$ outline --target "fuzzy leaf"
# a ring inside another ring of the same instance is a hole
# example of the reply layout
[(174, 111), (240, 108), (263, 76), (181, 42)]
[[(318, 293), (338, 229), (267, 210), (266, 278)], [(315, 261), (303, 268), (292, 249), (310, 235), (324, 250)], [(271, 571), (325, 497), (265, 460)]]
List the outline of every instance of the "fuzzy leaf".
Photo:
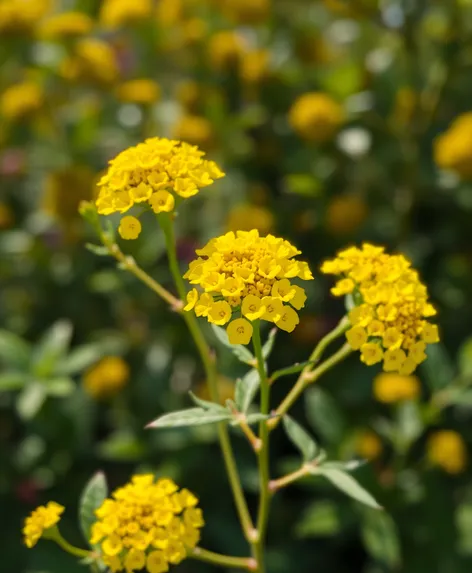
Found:
[(237, 380), (235, 390), (235, 399), (237, 410), (245, 414), (252, 403), (260, 385), (260, 377), (257, 370), (253, 369), (247, 373), (244, 377)]
[(310, 472), (314, 475), (319, 475), (323, 476), (331, 482), (338, 489), (352, 498), (366, 505), (375, 509), (382, 509), (370, 493), (365, 490), (353, 477), (339, 469), (321, 466), (322, 467), (316, 467)]
[(108, 488), (105, 476), (102, 472), (98, 472), (88, 482), (82, 492), (79, 503), (79, 521), (81, 529), (86, 540), (89, 544), (91, 529), (92, 525), (97, 519), (95, 515), (95, 510), (102, 505), (108, 494)]
[(267, 340), (264, 344), (262, 350), (262, 352), (264, 359), (267, 359), (270, 355), (273, 349), (277, 332), (277, 328), (274, 328), (270, 330)]
[(304, 461), (307, 462), (314, 459), (318, 451), (318, 446), (305, 429), (289, 416), (285, 415), (283, 418), (283, 425), (288, 437), (301, 453)]
[(193, 392), (189, 391), (190, 397), (195, 404), (200, 407), (207, 411), (214, 411), (227, 413), (229, 411), (225, 407), (220, 404), (198, 398)]
[(160, 417), (146, 426), (148, 428), (171, 428), (196, 426), (220, 422), (225, 421), (229, 421), (232, 417), (230, 412), (226, 411), (222, 412), (207, 410), (200, 408), (194, 408), (170, 413)]

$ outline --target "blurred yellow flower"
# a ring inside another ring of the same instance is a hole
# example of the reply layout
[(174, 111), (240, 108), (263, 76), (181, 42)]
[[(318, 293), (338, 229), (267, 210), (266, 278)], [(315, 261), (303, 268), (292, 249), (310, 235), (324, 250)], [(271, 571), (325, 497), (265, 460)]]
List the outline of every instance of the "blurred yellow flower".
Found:
[(159, 24), (164, 28), (174, 26), (182, 20), (184, 11), (183, 8), (183, 0), (158, 0), (156, 10), (156, 17)]
[(114, 395), (122, 390), (129, 380), (130, 374), (130, 370), (128, 365), (121, 357), (115, 356), (110, 356), (104, 358), (85, 373), (83, 379), (84, 390), (95, 399), (106, 398)]
[(258, 230), (229, 232), (222, 236), (210, 240), (205, 247), (196, 251), (198, 258), (190, 263), (188, 272), (183, 276), (192, 284), (199, 285), (204, 292), (200, 296), (196, 288), (188, 293), (187, 302), (184, 311), (195, 311), (196, 316), (205, 316), (209, 322), (219, 325), (228, 324), (227, 333), (231, 344), (246, 344), (250, 341), (253, 330), (252, 322), (260, 319), (275, 323), (277, 327), (291, 333), (299, 322), (297, 311), (304, 306), (306, 298), (304, 289), (288, 280), (297, 277), (302, 280), (313, 280), (312, 275), (307, 263), (291, 260), (301, 252), (287, 241), (272, 235), (260, 236)]
[(170, 564), (178, 564), (185, 559), (189, 549), (195, 548), (200, 538), (200, 530), (204, 524), (202, 512), (197, 506), (198, 498), (187, 489), (180, 489), (171, 479), (161, 478), (156, 481), (152, 474), (134, 475), (130, 483), (113, 491), (111, 498), (107, 498), (95, 512), (98, 519), (92, 526), (90, 544), (100, 546), (104, 563), (114, 572), (125, 569), (130, 573), (136, 570), (146, 569), (150, 573), (163, 573), (167, 571)]
[(48, 173), (45, 183), (41, 206), (44, 211), (67, 227), (71, 223), (78, 218), (78, 207), (81, 201), (91, 199), (93, 194), (95, 175), (91, 169), (85, 166), (73, 166)]
[(341, 195), (333, 198), (327, 207), (325, 224), (329, 231), (334, 235), (342, 235), (352, 233), (358, 229), (365, 220), (368, 214), (368, 206), (360, 197), (353, 195)]
[(51, 15), (39, 23), (37, 32), (38, 36), (44, 39), (51, 40), (55, 40), (87, 35), (92, 30), (94, 23), (92, 19), (86, 14), (81, 12), (72, 11)]
[[(222, 405), (225, 405), (227, 399), (234, 399), (234, 395), (235, 387), (234, 382), (225, 376), (219, 374), (217, 381), (219, 396), (219, 400)], [(204, 400), (211, 400), (211, 396), (206, 381), (201, 381), (196, 387), (195, 392), (196, 396)]]
[(161, 95), (161, 90), (159, 84), (153, 80), (144, 78), (127, 81), (119, 85), (116, 89), (117, 98), (121, 101), (126, 103), (149, 104), (153, 103), (159, 100)]
[(167, 212), (174, 207), (175, 196), (169, 197), (171, 190), (179, 197), (185, 199), (197, 194), (201, 188), (211, 185), (215, 180), (225, 175), (213, 161), (203, 159), (205, 153), (187, 143), (155, 137), (125, 150), (109, 162), (108, 170), (98, 183), (100, 189), (96, 203), (99, 214), (106, 215), (118, 212), (125, 213), (135, 204), (150, 208), (156, 213)]
[(152, 0), (103, 0), (99, 16), (99, 20), (104, 27), (113, 29), (145, 20), (151, 17), (153, 10), (153, 4)]
[(365, 430), (356, 435), (355, 445), (355, 449), (359, 456), (367, 460), (372, 460), (379, 457), (382, 452), (383, 448), (382, 443), (378, 435), (370, 430)]
[(289, 122), (294, 131), (303, 138), (309, 141), (321, 143), (331, 139), (336, 133), (344, 120), (344, 115), (342, 107), (328, 95), (320, 92), (311, 92), (301, 95), (294, 103), (289, 112)]
[(245, 50), (242, 38), (236, 31), (225, 30), (216, 33), (209, 39), (207, 48), (209, 60), (212, 66), (218, 70), (224, 70), (233, 67), (238, 66), (241, 58)]
[(272, 212), (265, 207), (249, 204), (239, 204), (230, 210), (226, 225), (227, 230), (236, 232), (238, 230), (249, 231), (252, 229), (257, 229), (263, 236), (273, 230), (274, 226), (274, 216)]
[(115, 53), (109, 44), (101, 40), (93, 38), (85, 38), (77, 42), (71, 55), (65, 58), (61, 66), (61, 72), (64, 78), (76, 82), (88, 82), (102, 84), (108, 84), (112, 83), (117, 79), (119, 72)]
[(467, 452), (465, 444), (460, 434), (452, 430), (441, 430), (434, 433), (429, 437), (427, 445), (427, 456), (431, 463), (442, 468), (448, 473), (453, 474), (457, 474), (463, 471), (467, 463)]
[(263, 23), (270, 15), (271, 9), (271, 0), (222, 0), (222, 5), (223, 9), (228, 16), (238, 24), (249, 25), (254, 25)]
[(0, 203), (0, 230), (9, 228), (13, 225), (14, 221), (14, 216), (12, 211), (9, 206), (4, 203)]
[(191, 18), (182, 22), (182, 31), (183, 41), (184, 45), (191, 45), (202, 40), (207, 34), (208, 27), (207, 23), (204, 19), (198, 18)]
[(39, 19), (43, 17), (51, 8), (51, 0), (0, 0), (0, 33), (27, 33), (33, 31), (36, 27)]
[(420, 380), (415, 376), (404, 376), (394, 373), (389, 373), (385, 372), (376, 376), (374, 380), (373, 390), (375, 398), (380, 402), (389, 404), (407, 400), (413, 400), (418, 398), (420, 394)]
[(16, 121), (27, 118), (40, 110), (44, 103), (44, 93), (42, 87), (36, 83), (31, 81), (25, 81), (6, 88), (0, 95), (0, 115), (7, 120)]
[(212, 125), (209, 120), (204, 117), (196, 115), (184, 114), (177, 122), (174, 126), (172, 132), (172, 137), (179, 140), (188, 142), (192, 145), (196, 145), (205, 149), (211, 148), (214, 138), (214, 133)]
[(178, 102), (188, 111), (193, 111), (197, 106), (202, 95), (203, 90), (200, 85), (196, 82), (192, 80), (186, 80), (180, 83), (179, 83), (176, 89), (176, 94), (175, 96)]
[(322, 265), (321, 270), (324, 274), (332, 274), (338, 276), (338, 281), (331, 291), (334, 296), (351, 295), (354, 306), (349, 312), (351, 327), (345, 334), (352, 349), (361, 351), (361, 360), (369, 366), (383, 361), (383, 369), (387, 372), (397, 372), (403, 375), (409, 375), (426, 359), (425, 346), (439, 341), (438, 328), (426, 320), (436, 314), (436, 310), (428, 301), (428, 294), (426, 286), (422, 284), (416, 271), (412, 269), (410, 261), (402, 255), (389, 255), (384, 252), (384, 248), (364, 243), (361, 248), (351, 247), (340, 252), (335, 259), (327, 261)]
[(61, 514), (62, 514), (65, 508), (55, 502), (50, 501), (46, 506), (40, 506), (34, 510), (26, 520), (22, 531), (24, 536), (24, 542), (29, 549), (35, 546), (39, 539), (59, 522)]
[(465, 179), (472, 179), (472, 111), (461, 115), (456, 118), (447, 131), (437, 137), (434, 143), (434, 156), (436, 164), (443, 169), (450, 170), (456, 173), (461, 177)]
[(242, 54), (240, 64), (240, 76), (243, 81), (249, 84), (253, 84), (258, 83), (264, 79), (267, 75), (269, 70), (269, 64), (270, 54), (268, 50), (262, 49), (249, 51)]

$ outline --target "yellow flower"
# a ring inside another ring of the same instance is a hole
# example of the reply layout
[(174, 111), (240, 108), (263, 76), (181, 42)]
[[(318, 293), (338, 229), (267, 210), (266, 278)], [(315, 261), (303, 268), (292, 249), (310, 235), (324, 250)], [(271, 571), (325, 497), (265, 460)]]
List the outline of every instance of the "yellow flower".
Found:
[(355, 448), (357, 453), (363, 458), (367, 460), (372, 460), (378, 457), (382, 452), (382, 443), (379, 437), (373, 432), (369, 430), (365, 430), (357, 435), (356, 438)]
[(447, 131), (437, 137), (434, 143), (434, 156), (436, 164), (441, 168), (455, 172), (463, 179), (468, 179), (472, 178), (472, 112), (468, 112), (457, 117)]
[(261, 24), (269, 17), (271, 9), (271, 0), (224, 0), (222, 3), (225, 10), (226, 14), (238, 24), (251, 25)]
[(463, 471), (467, 463), (467, 453), (465, 444), (460, 434), (452, 430), (442, 430), (436, 432), (430, 436), (427, 445), (427, 455), (430, 462), (440, 467), (450, 474), (457, 474)]
[(95, 512), (97, 520), (92, 526), (90, 544), (100, 545), (103, 562), (115, 571), (125, 569), (129, 572), (146, 568), (149, 573), (167, 572), (169, 564), (178, 564), (185, 558), (188, 549), (193, 549), (199, 541), (201, 528), (204, 524), (201, 510), (197, 508), (198, 500), (195, 495), (186, 489), (180, 489), (171, 479), (165, 478), (156, 480), (152, 474), (134, 475), (130, 483), (115, 490)]
[(153, 11), (153, 4), (152, 0), (103, 0), (99, 18), (103, 26), (107, 28), (113, 29), (145, 20), (151, 16)]
[[(200, 300), (211, 292), (214, 298), (221, 298), (226, 301), (225, 312), (221, 314), (222, 325), (233, 318), (237, 319), (230, 322), (227, 330), (230, 340), (245, 340), (249, 342), (252, 331), (249, 321), (261, 319), (276, 323), (279, 328), (291, 332), (299, 322), (298, 315), (294, 309), (302, 308), (306, 298), (304, 289), (297, 285), (292, 284), (291, 279), (311, 280), (313, 277), (306, 263), (292, 259), (301, 252), (287, 241), (272, 235), (260, 236), (258, 231), (254, 229), (249, 231), (230, 232), (212, 240), (203, 248), (197, 251), (199, 258), (190, 263), (189, 269), (185, 275), (191, 284), (199, 285), (205, 292), (201, 295)], [(223, 311), (220, 304), (211, 300), (202, 304), (210, 322), (215, 322), (216, 314)], [(190, 311), (194, 305), (197, 316), (204, 314), (199, 309), (199, 303), (194, 300), (196, 296), (192, 290), (187, 306)], [(236, 318), (240, 313), (246, 318)], [(207, 310), (208, 306), (219, 310)]]
[(208, 53), (209, 61), (216, 70), (224, 70), (233, 67), (238, 66), (241, 58), (245, 50), (243, 41), (240, 35), (233, 31), (219, 31), (211, 37), (208, 43)]
[(360, 198), (354, 195), (342, 195), (332, 199), (327, 208), (325, 221), (327, 229), (334, 235), (339, 235), (350, 234), (356, 231), (363, 223), (367, 216), (367, 204)]
[(74, 48), (71, 55), (64, 59), (61, 65), (61, 73), (65, 79), (76, 82), (90, 82), (94, 84), (108, 84), (112, 83), (117, 79), (119, 71), (116, 57), (114, 52), (110, 45), (103, 41), (95, 38), (85, 38), (78, 41)]
[(321, 143), (331, 139), (335, 134), (343, 122), (344, 118), (342, 107), (329, 96), (320, 92), (310, 92), (299, 97), (292, 106), (289, 113), (289, 122), (294, 131), (303, 138), (309, 141)]
[(129, 365), (121, 358), (116, 356), (110, 356), (104, 358), (99, 362), (88, 370), (84, 375), (83, 382), (86, 392), (96, 399), (109, 397), (116, 394), (125, 386), (129, 379), (130, 373)]
[(145, 104), (151, 104), (159, 100), (161, 95), (161, 90), (159, 85), (153, 80), (145, 78), (126, 81), (117, 87), (116, 92), (117, 97), (120, 101), (128, 103)]
[(214, 133), (212, 125), (205, 117), (187, 114), (181, 117), (174, 126), (172, 132), (173, 138), (183, 141), (185, 141), (192, 145), (197, 145), (208, 150), (212, 143), (214, 138)]
[(24, 540), (25, 543), (28, 548), (35, 546), (39, 539), (59, 522), (61, 514), (62, 514), (65, 508), (55, 502), (48, 502), (47, 506), (40, 506), (33, 511), (30, 516), (26, 518), (23, 530)]
[(93, 20), (85, 13), (74, 11), (52, 15), (41, 22), (38, 28), (38, 34), (41, 38), (49, 40), (58, 40), (72, 37), (83, 36), (89, 33), (93, 27)]
[(6, 119), (11, 121), (15, 121), (27, 118), (37, 112), (42, 108), (44, 101), (44, 96), (43, 89), (38, 84), (31, 81), (26, 81), (11, 86), (5, 89), (0, 95), (0, 115)]
[(274, 227), (274, 216), (270, 210), (264, 207), (250, 204), (241, 204), (233, 208), (229, 213), (226, 225), (227, 230), (232, 231), (243, 230), (248, 231), (252, 229), (257, 229), (262, 234), (266, 234), (272, 231)]
[(126, 150), (110, 161), (108, 170), (98, 183), (100, 189), (96, 203), (99, 214), (106, 215), (117, 212), (126, 213), (135, 203), (152, 208), (155, 212), (168, 211), (173, 208), (174, 195), (170, 196), (170, 190), (183, 199), (198, 193), (199, 189), (213, 183), (215, 179), (222, 178), (224, 174), (213, 161), (203, 159), (205, 154), (197, 148), (188, 144), (162, 138), (152, 138)]
[(142, 228), (140, 221), (136, 217), (130, 216), (126, 216), (121, 219), (118, 231), (121, 237), (126, 240), (133, 240), (137, 238), (141, 232)]
[(270, 54), (268, 50), (262, 49), (254, 50), (244, 53), (241, 58), (240, 65), (240, 76), (243, 81), (249, 84), (256, 84), (263, 80), (268, 75)]
[(227, 329), (228, 339), (231, 344), (241, 344), (245, 345), (249, 343), (252, 337), (253, 331), (253, 327), (251, 323), (247, 320), (242, 318), (235, 318), (229, 325)]
[(428, 318), (436, 314), (434, 307), (429, 303), (427, 289), (421, 282), (417, 272), (411, 268), (411, 263), (402, 255), (388, 255), (382, 247), (365, 244), (360, 248), (352, 247), (340, 252), (336, 258), (325, 262), (321, 268), (322, 273), (335, 275), (340, 278), (331, 292), (337, 296), (342, 296), (348, 292), (352, 294), (352, 300), (356, 305), (348, 314), (352, 327), (346, 334), (349, 343), (353, 349), (360, 349), (362, 353), (361, 359), (368, 364), (373, 364), (383, 359), (383, 370), (390, 372), (396, 372), (403, 375), (411, 374), (426, 357), (425, 349), (427, 344), (438, 342), (439, 338), (437, 326), (428, 322)]
[(388, 404), (399, 402), (405, 400), (413, 400), (418, 398), (420, 394), (420, 382), (418, 378), (414, 376), (406, 376), (390, 373), (381, 373), (374, 378), (373, 390), (375, 398), (380, 402)]
[(51, 8), (51, 0), (0, 0), (0, 33), (5, 34), (29, 33), (37, 26), (38, 20), (44, 16)]
[(232, 314), (232, 310), (230, 305), (225, 301), (219, 301), (213, 303), (210, 308), (208, 315), (208, 321), (212, 323), (220, 326), (228, 323), (231, 318)]

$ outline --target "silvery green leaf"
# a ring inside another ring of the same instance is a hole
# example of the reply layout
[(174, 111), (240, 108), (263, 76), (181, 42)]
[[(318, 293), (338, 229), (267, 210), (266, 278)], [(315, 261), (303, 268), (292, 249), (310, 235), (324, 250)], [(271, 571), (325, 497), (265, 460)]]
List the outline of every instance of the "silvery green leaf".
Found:
[(241, 362), (248, 364), (254, 364), (255, 359), (251, 352), (243, 345), (235, 345), (230, 343), (225, 329), (211, 323), (212, 330), (219, 342), (229, 349)]
[(227, 413), (228, 412), (226, 408), (220, 404), (198, 398), (193, 392), (189, 391), (190, 397), (195, 404), (203, 409)]
[(38, 382), (32, 382), (25, 386), (19, 395), (16, 403), (16, 407), (19, 415), (22, 420), (30, 420), (36, 416), (42, 407), (47, 397), (46, 390), (43, 384)]
[(313, 460), (318, 452), (318, 447), (316, 443), (304, 428), (289, 416), (285, 415), (282, 420), (287, 435), (292, 442), (300, 451), (305, 462)]
[(214, 423), (231, 420), (232, 416), (230, 412), (226, 411), (222, 412), (207, 410), (200, 408), (193, 408), (190, 409), (179, 411), (164, 415), (147, 425), (146, 428), (171, 428), (195, 426)]
[(88, 482), (82, 492), (79, 503), (79, 521), (81, 529), (86, 540), (89, 544), (91, 533), (91, 528), (93, 524), (98, 519), (95, 515), (95, 510), (102, 505), (108, 494), (108, 488), (105, 476), (102, 472), (98, 472)]
[[(245, 422), (249, 425), (255, 424), (265, 420), (267, 420), (271, 418), (271, 416), (260, 413), (255, 413), (247, 416)], [(235, 425), (239, 424), (238, 423), (237, 420)]]
[(306, 415), (308, 420), (317, 432), (329, 443), (338, 444), (343, 436), (346, 426), (341, 412), (333, 398), (326, 392), (318, 387), (311, 387), (305, 394)]
[(252, 403), (260, 385), (260, 377), (257, 369), (252, 369), (244, 376), (236, 381), (235, 394), (235, 401), (237, 410), (245, 414)]
[(392, 569), (397, 570), (401, 563), (401, 552), (398, 534), (396, 526), (392, 518), (385, 512), (367, 510), (362, 514), (361, 531), (364, 545), (370, 555), (377, 561), (386, 565)]
[(103, 348), (96, 344), (87, 344), (73, 348), (69, 354), (59, 361), (56, 367), (55, 372), (59, 375), (73, 375), (81, 373), (86, 369), (99, 360), (103, 356), (104, 352)]
[(45, 388), (48, 395), (58, 397), (63, 397), (67, 396), (71, 394), (76, 390), (76, 386), (72, 379), (65, 377), (57, 377), (59, 378), (54, 378), (44, 381)]
[(455, 376), (455, 369), (450, 356), (445, 347), (440, 343), (427, 345), (426, 353), (428, 358), (420, 366), (420, 370), (431, 390), (436, 391), (444, 388), (452, 382)]
[(364, 489), (352, 476), (339, 469), (322, 466), (315, 467), (310, 471), (314, 475), (321, 475), (330, 481), (338, 489), (352, 498), (366, 505), (375, 509), (383, 509), (376, 501), (371, 494)]
[(102, 245), (97, 245), (90, 243), (86, 243), (85, 246), (86, 249), (98, 256), (104, 256), (109, 255), (109, 249), (106, 247)]

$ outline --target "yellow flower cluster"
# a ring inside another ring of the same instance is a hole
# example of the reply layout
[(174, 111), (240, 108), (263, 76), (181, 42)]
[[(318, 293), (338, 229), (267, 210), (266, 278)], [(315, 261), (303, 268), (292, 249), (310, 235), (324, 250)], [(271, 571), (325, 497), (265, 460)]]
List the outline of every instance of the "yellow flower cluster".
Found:
[[(96, 203), (99, 214), (106, 215), (117, 212), (124, 213), (134, 205), (148, 206), (156, 213), (173, 211), (175, 203), (175, 195), (182, 198), (188, 198), (198, 193), (199, 189), (213, 183), (214, 179), (221, 178), (224, 174), (213, 161), (203, 159), (205, 154), (196, 147), (178, 141), (155, 137), (145, 141), (120, 153), (117, 157), (110, 161), (108, 170), (98, 183), (100, 190)], [(140, 221), (130, 215), (123, 219), (119, 230), (124, 239), (133, 239), (137, 237), (141, 229)]]
[(145, 78), (126, 81), (117, 87), (116, 94), (120, 101), (129, 103), (146, 104), (150, 104), (159, 100), (161, 96), (161, 90), (159, 85), (153, 80)]
[(96, 398), (102, 398), (111, 396), (116, 394), (125, 386), (129, 379), (130, 371), (128, 364), (120, 357), (114, 356), (104, 358), (85, 373), (83, 380), (84, 387), (87, 393)]
[(153, 8), (153, 4), (152, 0), (105, 0), (102, 4), (99, 18), (103, 26), (107, 28), (118, 28), (125, 25), (145, 20), (152, 15)]
[(50, 8), (51, 0), (0, 0), (0, 32), (10, 33), (11, 32), (29, 32), (36, 27), (38, 19), (45, 15)]
[(343, 122), (344, 116), (342, 107), (328, 95), (320, 92), (311, 92), (301, 95), (294, 103), (289, 112), (289, 122), (294, 131), (303, 138), (312, 142), (322, 143), (331, 139), (335, 134)]
[(435, 141), (434, 150), (435, 162), (439, 167), (456, 172), (461, 177), (465, 179), (472, 178), (472, 111), (458, 116), (446, 132), (437, 137)]
[(384, 372), (375, 377), (374, 382), (374, 395), (378, 401), (386, 404), (395, 403), (406, 400), (413, 400), (419, 397), (420, 391), (420, 380), (415, 376), (405, 376), (395, 373), (390, 373)]
[(115, 81), (119, 73), (117, 61), (113, 50), (108, 43), (96, 38), (85, 38), (76, 43), (71, 54), (65, 58), (61, 65), (61, 71), (64, 78), (71, 81), (80, 82), (90, 82), (94, 84), (109, 84)]
[(360, 248), (352, 247), (340, 252), (334, 260), (326, 261), (321, 268), (322, 273), (336, 275), (340, 278), (331, 291), (334, 296), (350, 295), (355, 305), (349, 313), (349, 317), (352, 327), (346, 333), (347, 340), (353, 349), (361, 351), (361, 360), (369, 366), (383, 361), (383, 369), (388, 372), (397, 372), (403, 375), (410, 375), (426, 357), (425, 350), (427, 344), (438, 342), (439, 338), (437, 326), (424, 319), (436, 315), (434, 307), (429, 303), (427, 289), (421, 282), (416, 271), (411, 268), (411, 263), (402, 255), (388, 255), (382, 247), (365, 244)]
[(186, 556), (187, 550), (196, 547), (200, 537), (200, 529), (204, 524), (201, 510), (197, 507), (198, 499), (189, 490), (181, 489), (170, 479), (155, 480), (152, 474), (134, 476), (131, 482), (113, 492), (112, 499), (108, 498), (95, 512), (98, 519), (92, 526), (90, 543), (101, 547), (103, 561), (114, 573), (125, 568), (127, 573), (146, 568), (149, 573), (162, 573), (168, 571), (169, 564), (179, 564)]
[(28, 548), (32, 548), (44, 534), (46, 532), (58, 523), (65, 508), (55, 502), (48, 502), (47, 506), (40, 506), (37, 508), (26, 518), (23, 530), (24, 540), (25, 543)]
[(0, 95), (0, 115), (9, 120), (14, 121), (26, 118), (37, 112), (42, 106), (44, 102), (44, 94), (41, 86), (34, 82), (30, 81), (26, 81), (11, 86), (5, 89)]
[(467, 463), (467, 451), (462, 437), (456, 432), (452, 430), (442, 430), (436, 432), (430, 436), (427, 445), (427, 455), (430, 462), (440, 467), (450, 474), (457, 474), (464, 470)]
[(270, 235), (260, 237), (258, 230), (230, 232), (212, 240), (203, 248), (196, 251), (198, 258), (190, 263), (189, 269), (184, 276), (192, 284), (198, 285), (204, 290), (201, 294), (194, 288), (188, 293), (186, 311), (194, 310), (197, 316), (205, 316), (212, 324), (223, 325), (228, 323), (227, 332), (231, 344), (248, 344), (251, 339), (253, 331), (252, 322), (260, 319), (275, 323), (280, 328), (288, 332), (292, 332), (299, 322), (297, 311), (304, 306), (306, 298), (304, 289), (289, 280), (297, 277), (303, 280), (311, 280), (313, 277), (307, 263), (293, 260), (300, 252), (286, 240)]
[(47, 18), (39, 24), (38, 30), (38, 34), (41, 38), (50, 40), (63, 39), (72, 37), (83, 36), (89, 33), (93, 27), (93, 20), (87, 14), (80, 12), (72, 11), (70, 12), (65, 12), (53, 15)]
[(367, 460), (372, 460), (380, 456), (382, 452), (383, 448), (382, 443), (378, 435), (370, 430), (364, 430), (357, 435), (355, 441), (355, 449), (358, 454), (363, 458)]

